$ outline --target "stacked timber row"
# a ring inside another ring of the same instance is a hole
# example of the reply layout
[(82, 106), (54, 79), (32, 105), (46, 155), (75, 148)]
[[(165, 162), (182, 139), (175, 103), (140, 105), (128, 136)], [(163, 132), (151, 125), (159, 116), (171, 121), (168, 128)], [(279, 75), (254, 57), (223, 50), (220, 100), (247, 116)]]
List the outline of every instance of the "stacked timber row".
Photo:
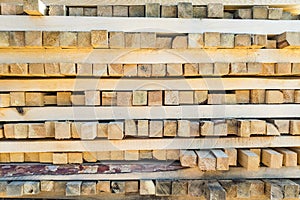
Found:
[(116, 0), (74, 1), (64, 0), (2, 0), (0, 6), (0, 192), (0, 198), (65, 198), (150, 199), (181, 198), (214, 200), (237, 199), (299, 199), (300, 191), (300, 35), (299, 6), (295, 0), (261, 1), (254, 0), (252, 5), (235, 0), (222, 1), (204, 0), (166, 0)]

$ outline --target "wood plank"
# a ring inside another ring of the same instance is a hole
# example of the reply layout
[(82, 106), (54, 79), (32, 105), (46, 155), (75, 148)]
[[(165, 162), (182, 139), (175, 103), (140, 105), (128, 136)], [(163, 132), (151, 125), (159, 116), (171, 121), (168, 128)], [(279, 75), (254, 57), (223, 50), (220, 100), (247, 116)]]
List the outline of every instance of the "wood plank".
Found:
[(227, 154), (226, 154), (221, 150), (212, 150), (211, 152), (213, 153), (216, 158), (216, 170), (224, 171), (229, 170), (229, 158)]
[(260, 157), (254, 153), (249, 150), (244, 150), (240, 149), (242, 150), (238, 150), (238, 162), (244, 167), (248, 170), (251, 171), (255, 171), (259, 170)]
[(37, 16), (46, 15), (46, 5), (40, 0), (25, 0), (24, 2), (23, 0), (24, 6), (24, 10), (28, 15), (32, 15)]
[[(98, 11), (98, 16), (108, 16), (106, 17), (112, 16), (112, 5), (120, 5), (119, 2), (121, 2), (121, 5), (149, 5), (146, 3), (153, 3), (156, 5), (160, 6), (159, 2), (162, 2), (164, 4), (173, 4), (177, 5), (179, 2), (176, 0), (167, 1), (167, 2), (159, 0), (150, 0), (144, 1), (138, 0), (134, 1), (130, 0), (129, 2), (125, 1), (109, 1), (109, 6), (107, 6), (106, 1), (100, 3), (104, 3), (104, 6), (100, 6), (98, 1), (100, 0), (94, 1), (89, 0), (81, 1), (77, 1), (73, 2), (69, 0), (65, 1), (50, 0), (50, 2), (46, 1), (46, 3), (50, 5), (50, 11), (52, 6), (61, 6), (66, 4), (73, 6), (87, 6), (98, 5), (98, 9), (104, 7), (105, 11)], [(249, 2), (245, 1), (233, 1), (235, 0), (222, 1), (218, 0), (217, 2), (209, 0), (208, 1), (204, 0), (205, 1), (199, 0), (194, 0), (192, 1), (188, 0), (189, 3), (193, 3), (193, 5), (206, 5), (210, 3), (221, 3), (225, 4), (227, 9), (234, 9), (245, 8), (246, 4), (248, 9)], [(289, 6), (289, 2), (278, 0), (280, 1), (268, 1), (268, 3), (264, 4), (265, 1), (257, 1), (253, 2), (253, 5), (273, 5), (281, 7), (279, 8), (284, 8), (284, 11), (291, 12), (294, 14), (299, 14), (299, 5), (295, 4), (294, 0), (290, 0), (291, 4)], [(24, 2), (20, 0), (14, 0), (13, 2), (17, 4), (21, 4)], [(195, 8), (205, 8), (205, 13), (207, 8), (203, 7), (194, 7), (194, 14), (195, 12)], [(159, 17), (159, 13), (154, 16), (150, 17)], [(202, 18), (206, 17), (206, 15), (202, 16), (196, 18)], [(23, 12), (22, 5), (16, 5), (22, 8), (21, 9)], [(166, 7), (177, 7), (173, 6), (163, 6)], [(7, 0), (2, 0), (2, 2), (7, 2)], [(127, 7), (125, 6), (116, 6), (119, 7)], [(84, 9), (90, 9), (89, 7)], [(128, 16), (128, 13), (125, 15)], [(11, 3), (11, 1), (8, 2)], [(156, 8), (157, 9), (160, 7)], [(90, 8), (93, 9), (95, 8)], [(21, 14), (23, 13), (18, 13)]]
[[(139, 107), (37, 107), (23, 108), (24, 113), (20, 113), (14, 108), (1, 108), (2, 115), (0, 117), (0, 121), (36, 121), (67, 120), (108, 120), (115, 119), (113, 120), (136, 119), (171, 119), (186, 118), (190, 119), (209, 118), (287, 118), (298, 117), (300, 108), (300, 105), (295, 105), (291, 104), (289, 105), (213, 105), (191, 106), (171, 106), (147, 107), (143, 106)], [(225, 108), (228, 112), (223, 112)], [(129, 112), (131, 116), (127, 116)], [(286, 112), (282, 112), (283, 109)]]
[(276, 148), (275, 150), (282, 154), (283, 156), (283, 165), (288, 167), (293, 166), (297, 166), (297, 153), (288, 149), (284, 148)]
[(134, 150), (163, 150), (167, 145), (169, 150), (176, 149), (199, 149), (200, 145), (202, 150), (216, 148), (253, 148), (276, 147), (295, 147), (299, 146), (300, 136), (281, 136), (279, 137), (251, 137), (251, 139), (238, 137), (234, 138), (207, 138), (195, 139), (197, 138), (185, 139), (174, 138), (168, 139), (152, 139), (148, 140), (140, 139), (114, 140), (116, 141), (99, 140), (91, 141), (53, 141), (4, 141), (0, 142), (0, 152), (3, 153), (26, 152), (88, 152), (111, 151)]
[(198, 150), (200, 151), (196, 151), (196, 153), (198, 157), (198, 166), (200, 170), (205, 171), (215, 171), (216, 169), (216, 159), (214, 155), (208, 150)]
[[(18, 79), (0, 79), (0, 91), (5, 92), (9, 92), (13, 90), (18, 92), (14, 92), (17, 94), (22, 91), (48, 91), (82, 91), (89, 90), (92, 88), (96, 90), (112, 90), (125, 91), (132, 90), (132, 88), (141, 87), (141, 89), (146, 91), (151, 90), (165, 90), (166, 87), (169, 90), (235, 90), (251, 89), (255, 88), (260, 89), (296, 89), (300, 87), (300, 80), (296, 78), (285, 79), (271, 78), (223, 78), (217, 79), (223, 84), (212, 84), (217, 80), (213, 78), (178, 79), (174, 78), (170, 79), (156, 79), (152, 78), (146, 79), (106, 79), (100, 82), (99, 79), (85, 79), (81, 78), (71, 79), (60, 79), (35, 79), (23, 80), (21, 85)], [(71, 103), (67, 96), (72, 95), (68, 92), (58, 92), (58, 98), (56, 102), (62, 105), (66, 104), (71, 105)], [(65, 94), (63, 98), (68, 98), (61, 103), (59, 95)], [(25, 96), (24, 98), (24, 102), (18, 106), (25, 106)]]
[(197, 156), (195, 152), (194, 151), (190, 151), (182, 150), (180, 152), (180, 162), (182, 166), (187, 167), (193, 167), (197, 166)]
[[(50, 49), (0, 49), (0, 58), (3, 63), (56, 63), (63, 62), (68, 63), (100, 63), (105, 64), (109, 63), (122, 64), (138, 64), (145, 63), (143, 64), (180, 63), (205, 63), (226, 62), (230, 63), (245, 62), (252, 63), (269, 63), (283, 62), (300, 63), (300, 57), (299, 59), (300, 49), (261, 49), (257, 50), (251, 49), (185, 49), (141, 49), (133, 51), (129, 49)], [(18, 57), (14, 57), (15, 53), (19, 55)], [(203, 67), (204, 66), (200, 66), (200, 72)], [(176, 56), (180, 54), (183, 56)]]
[[(139, 173), (130, 173), (108, 174), (93, 174), (65, 175), (43, 175), (21, 176), (17, 178), (24, 181), (28, 180), (32, 181), (39, 180), (54, 180), (58, 181), (79, 180), (90, 180), (88, 181), (97, 180), (136, 180), (140, 179), (149, 180), (161, 179), (161, 177), (164, 177), (164, 180), (184, 179), (189, 180), (193, 180), (198, 179), (203, 180), (220, 179), (218, 180), (239, 179), (261, 179), (268, 178), (266, 179), (274, 178), (276, 179), (284, 177), (287, 179), (290, 178), (299, 178), (300, 171), (299, 167), (283, 167), (280, 169), (274, 169), (265, 167), (261, 167), (258, 171), (247, 171), (246, 169), (239, 167), (230, 169), (229, 171), (223, 171), (218, 173), (214, 172), (202, 172), (197, 168), (192, 168), (174, 171), (163, 172)], [(15, 180), (17, 177), (1, 177), (1, 181), (10, 180)]]
[[(3, 22), (0, 26), (0, 30), (9, 30), (13, 31), (20, 30), (29, 30), (33, 31), (37, 30), (42, 31), (46, 30), (51, 31), (57, 30), (64, 31), (87, 31), (94, 30), (100, 27), (104, 30), (113, 31), (120, 31), (129, 32), (133, 30), (141, 30), (147, 28), (146, 31), (157, 32), (161, 32), (161, 27), (170, 32), (183, 33), (190, 33), (204, 32), (240, 33), (265, 34), (280, 34), (287, 31), (296, 32), (300, 29), (300, 24), (295, 20), (257, 20), (223, 19), (191, 19), (165, 18), (129, 18), (121, 17), (123, 18), (89, 17), (71, 16), (67, 17), (59, 16), (53, 16), (41, 17), (33, 22), (32, 18), (25, 16), (21, 17), (13, 16), (9, 16), (1, 15), (0, 20)], [(83, 26), (78, 26), (78, 24), (83, 24)], [(249, 27), (253, 27), (250, 31)]]
[(225, 189), (221, 186), (219, 182), (215, 181), (209, 181), (209, 182), (205, 184), (204, 195), (205, 196), (207, 200), (213, 200), (217, 199), (224, 200), (226, 199), (226, 193)]
[(283, 155), (280, 153), (271, 149), (263, 149), (262, 152), (262, 163), (267, 166), (271, 168), (277, 168), (277, 169), (282, 167), (283, 163)]

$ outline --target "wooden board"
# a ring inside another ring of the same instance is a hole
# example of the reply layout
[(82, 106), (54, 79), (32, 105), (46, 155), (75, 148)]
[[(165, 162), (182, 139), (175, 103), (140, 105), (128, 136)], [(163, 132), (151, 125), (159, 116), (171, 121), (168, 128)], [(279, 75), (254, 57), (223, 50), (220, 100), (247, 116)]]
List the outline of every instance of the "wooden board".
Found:
[[(124, 0), (112, 0), (83, 0), (85, 1), (79, 0), (43, 0), (43, 2), (47, 5), (56, 5), (79, 6), (84, 6), (107, 5), (143, 5), (147, 3), (157, 3), (169, 5), (171, 4), (176, 5), (180, 2), (190, 2), (194, 5), (206, 5), (210, 3), (221, 3), (226, 6), (241, 6), (243, 5), (248, 6), (249, 4), (256, 5), (261, 5), (280, 6), (296, 8), (299, 4), (300, 3), (296, 0), (273, 0), (275, 1), (269, 0), (253, 0), (250, 2), (246, 0)], [(10, 1), (6, 0), (1, 0), (0, 2), (12, 2), (21, 4), (24, 2), (21, 0), (14, 0)]]
[(205, 63), (226, 62), (230, 63), (241, 62), (277, 63), (282, 62), (300, 63), (300, 49), (233, 49), (155, 49), (137, 49), (133, 51), (130, 49), (0, 49), (0, 58), (2, 63), (58, 63), (62, 62), (67, 63), (101, 63), (106, 64), (110, 63), (119, 64), (150, 64), (173, 63)]
[[(62, 16), (51, 16), (35, 18), (24, 16), (21, 17), (17, 16), (8, 16), (2, 15), (0, 18), (1, 22), (0, 27), (0, 31), (4, 30), (17, 31), (15, 30), (61, 31), (87, 31), (100, 29), (102, 30), (113, 31), (136, 32), (132, 30), (146, 30), (152, 32), (187, 33), (219, 32), (226, 33), (238, 33), (267, 34), (280, 34), (286, 31), (292, 31), (296, 32), (300, 30), (300, 24), (295, 20), (256, 20), (222, 19), (193, 19), (171, 18), (135, 18), (115, 17), (111, 18), (105, 17), (88, 17), (70, 16), (66, 17)], [(77, 24), (83, 24), (80, 26)]]
[(0, 142), (0, 153), (27, 152), (89, 152), (110, 151), (133, 150), (154, 150), (170, 149), (168, 150), (177, 149), (199, 149), (200, 146), (201, 149), (236, 148), (249, 148), (282, 147), (295, 147), (299, 146), (300, 136), (281, 136), (279, 137), (261, 137), (241, 138), (240, 137), (234, 138), (209, 138), (187, 139), (181, 139), (177, 138), (171, 139), (137, 139), (115, 140), (111, 141), (105, 140), (83, 141), (46, 141), (4, 141)]
[[(55, 180), (59, 181), (76, 180), (137, 180), (161, 179), (162, 176), (164, 180), (171, 179), (184, 179), (188, 180), (199, 179), (217, 179), (221, 180), (232, 179), (247, 179), (280, 178), (284, 177), (285, 179), (292, 178), (300, 178), (300, 169), (297, 167), (283, 167), (280, 169), (274, 169), (265, 167), (261, 167), (258, 171), (248, 171), (245, 169), (240, 167), (236, 167), (228, 171), (216, 172), (205, 172), (201, 171), (197, 168), (190, 168), (181, 170), (173, 171), (166, 172), (166, 171), (161, 172), (129, 173), (103, 174), (93, 174), (71, 175), (43, 175), (35, 176), (37, 175), (27, 176), (21, 176), (17, 178), (20, 180), (32, 180), (30, 181), (39, 180)], [(7, 177), (5, 178), (0, 178), (0, 180), (16, 180), (16, 177)]]
[(24, 113), (20, 113), (14, 108), (1, 108), (0, 121), (40, 121), (63, 120), (97, 120), (142, 119), (190, 119), (213, 118), (291, 118), (299, 116), (300, 108), (300, 104), (291, 104), (287, 105), (217, 105), (173, 106), (167, 106), (147, 107), (143, 106), (129, 107), (37, 107), (23, 108)]
[(129, 91), (135, 88), (139, 88), (139, 90), (151, 91), (152, 90), (183, 90), (187, 91), (196, 90), (240, 90), (261, 89), (296, 89), (300, 88), (300, 79), (296, 78), (291, 78), (287, 79), (283, 78), (243, 78), (193, 78), (195, 79), (184, 78), (180, 79), (176, 78), (167, 78), (157, 79), (153, 78), (141, 79), (101, 79), (101, 81), (97, 78), (83, 79), (85, 78), (68, 79), (64, 78), (58, 79), (31, 79), (23, 80), (21, 85), (19, 79), (0, 79), (0, 92), (23, 91), (29, 91), (40, 92), (44, 91), (48, 92), (53, 91), (53, 92), (62, 91), (87, 91), (92, 89), (95, 90), (102, 90)]

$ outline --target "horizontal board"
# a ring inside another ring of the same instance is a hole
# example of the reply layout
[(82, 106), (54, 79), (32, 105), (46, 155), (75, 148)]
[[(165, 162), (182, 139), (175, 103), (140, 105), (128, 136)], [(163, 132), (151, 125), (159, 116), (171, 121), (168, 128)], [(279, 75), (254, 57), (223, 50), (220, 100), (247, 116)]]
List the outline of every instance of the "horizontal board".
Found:
[(171, 171), (139, 173), (127, 173), (105, 174), (91, 174), (69, 175), (35, 175), (27, 176), (9, 177), (5, 177), (0, 178), (0, 180), (55, 180), (59, 181), (78, 180), (132, 180), (155, 179), (160, 179), (163, 177), (164, 180), (171, 179), (184, 179), (188, 180), (203, 179), (239, 179), (254, 179), (277, 178), (300, 178), (300, 171), (299, 167), (284, 167), (277, 169), (262, 167), (257, 171), (247, 171), (245, 168), (237, 167), (228, 171), (216, 172), (205, 172), (201, 171), (197, 168), (191, 168), (180, 170), (175, 171)]
[[(85, 17), (71, 16), (67, 17), (63, 16), (32, 17), (26, 16), (8, 16), (2, 15), (0, 18), (1, 23), (0, 26), (0, 31), (10, 30), (11, 31), (28, 30), (51, 31), (78, 31), (103, 30), (113, 31), (136, 32), (187, 33), (217, 32), (228, 33), (241, 33), (264, 34), (280, 34), (286, 31), (294, 31), (296, 32), (300, 30), (300, 22), (297, 20), (250, 20), (228, 19), (188, 19), (166, 18), (122, 18), (116, 17), (112, 18), (106, 17)], [(78, 24), (82, 24), (79, 27)]]
[(146, 64), (169, 63), (202, 63), (225, 62), (233, 63), (234, 62), (268, 62), (272, 63), (281, 62), (291, 62), (295, 63), (300, 62), (300, 49), (259, 49), (261, 50), (253, 49), (216, 49), (218, 50), (210, 49), (165, 49), (159, 50), (137, 49), (59, 49), (0, 49), (0, 57), (1, 63), (49, 63), (54, 62), (91, 63), (101, 63), (105, 64), (109, 63), (122, 64)]
[[(178, 2), (190, 2), (194, 5), (206, 5), (209, 3), (222, 3), (225, 5), (238, 5), (236, 6), (245, 5), (268, 5), (277, 6), (281, 5), (295, 7), (300, 3), (296, 0), (253, 0), (249, 1), (245, 0), (43, 0), (43, 2), (47, 5), (75, 5), (80, 6), (103, 5), (142, 5), (148, 3), (157, 3), (169, 5), (170, 4), (178, 4)], [(23, 1), (21, 0), (1, 0), (0, 2), (8, 2), (23, 3)]]
[(292, 118), (299, 117), (300, 109), (300, 105), (289, 104), (291, 105), (217, 105), (185, 106), (171, 106), (145, 107), (141, 106), (127, 107), (38, 107), (24, 108), (23, 113), (19, 113), (16, 108), (4, 108), (0, 109), (1, 113), (0, 117), (0, 121), (35, 121), (58, 120), (104, 120), (135, 119), (191, 119), (214, 118), (283, 118)]
[[(0, 79), (0, 92), (21, 91), (40, 91), (38, 92), (46, 91), (86, 91), (90, 90), (125, 91), (144, 90), (148, 91), (155, 90), (222, 90), (220, 91), (229, 90), (240, 90), (263, 89), (300, 89), (300, 78), (186, 78), (182, 78), (167, 78), (157, 79), (153, 78), (135, 79), (129, 79), (125, 78), (119, 79), (96, 79), (98, 78), (90, 79), (80, 78), (68, 79), (66, 78), (42, 79)], [(22, 80), (22, 83), (19, 82)]]
[(300, 105), (295, 105), (291, 104), (289, 105), (212, 105), (190, 106), (179, 106), (145, 107), (141, 106), (129, 107), (38, 107), (24, 108), (23, 113), (19, 113), (16, 108), (4, 108), (0, 109), (1, 113), (0, 117), (0, 121), (35, 121), (58, 120), (104, 120), (135, 119), (176, 119), (180, 118), (189, 119), (216, 118), (286, 118), (299, 117)]
[(107, 151), (130, 150), (154, 150), (166, 149), (170, 150), (175, 149), (200, 149), (237, 148), (251, 148), (278, 147), (293, 147), (300, 146), (300, 136), (291, 136), (269, 137), (263, 136), (265, 137), (258, 137), (244, 138), (240, 137), (212, 138), (206, 137), (208, 138), (181, 139), (177, 138), (169, 139), (138, 139), (116, 140), (77, 141), (6, 141), (0, 142), (0, 153), (27, 152), (94, 152)]

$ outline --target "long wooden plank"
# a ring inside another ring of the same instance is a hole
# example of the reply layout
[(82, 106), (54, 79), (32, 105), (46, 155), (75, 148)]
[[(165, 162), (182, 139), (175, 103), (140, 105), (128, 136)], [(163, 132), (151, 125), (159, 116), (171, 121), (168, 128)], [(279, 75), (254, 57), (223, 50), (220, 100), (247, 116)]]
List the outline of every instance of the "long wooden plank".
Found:
[[(132, 32), (157, 32), (180, 33), (223, 32), (221, 33), (241, 33), (264, 34), (280, 34), (286, 31), (294, 31), (296, 32), (300, 30), (300, 22), (296, 20), (250, 20), (228, 19), (195, 19), (161, 18), (122, 18), (116, 17), (112, 18), (100, 17), (75, 17), (71, 16), (67, 17), (61, 16), (34, 17), (22, 16), (8, 16), (2, 15), (0, 18), (0, 31), (11, 30), (9, 31), (28, 30), (51, 31), (87, 31), (100, 29), (102, 30)], [(77, 25), (81, 23), (81, 27)]]
[(19, 113), (17, 109), (13, 108), (0, 108), (0, 121), (36, 121), (59, 120), (103, 120), (136, 119), (184, 119), (219, 118), (277, 118), (292, 118), (299, 117), (300, 108), (300, 104), (290, 104), (288, 105), (217, 105), (183, 106), (170, 106), (148, 107), (141, 106), (131, 107), (33, 107), (23, 108), (23, 112)]
[[(21, 91), (34, 91), (38, 92), (47, 91), (74, 91), (97, 90), (113, 90), (117, 91), (140, 90), (144, 90), (148, 91), (155, 90), (223, 90), (240, 90), (263, 89), (300, 89), (300, 78), (220, 78), (202, 78), (188, 79), (184, 78), (168, 79), (169, 78), (161, 79), (97, 79), (99, 78), (93, 79), (75, 78), (77, 79), (30, 79), (26, 80), (22, 79), (0, 79), (0, 92)], [(21, 80), (22, 84), (19, 84)]]
[(251, 148), (278, 147), (293, 147), (300, 146), (300, 136), (282, 136), (278, 137), (260, 137), (242, 138), (238, 137), (228, 138), (208, 138), (186, 139), (181, 139), (177, 138), (171, 139), (137, 139), (115, 140), (76, 141), (4, 141), (0, 142), (0, 153), (27, 152), (83, 152), (87, 151), (90, 152), (109, 151), (132, 150), (150, 150), (157, 149), (155, 150), (168, 149), (170, 150), (175, 149), (200, 149), (237, 148)]
[(190, 168), (181, 170), (165, 172), (155, 172), (135, 173), (131, 173), (103, 174), (92, 174), (70, 175), (46, 175), (36, 176), (36, 175), (16, 177), (10, 177), (0, 178), (0, 180), (55, 180), (59, 181), (76, 180), (130, 180), (153, 179), (160, 179), (163, 177), (164, 180), (169, 179), (184, 179), (188, 180), (203, 179), (217, 179), (221, 180), (232, 179), (251, 179), (274, 178), (300, 178), (300, 171), (299, 167), (283, 167), (280, 169), (274, 169), (265, 167), (261, 167), (258, 171), (248, 171), (244, 168), (236, 167), (237, 168), (232, 168), (228, 171), (216, 172), (205, 172), (201, 171), (197, 168)]
[(121, 64), (142, 64), (179, 63), (203, 63), (226, 62), (234, 63), (239, 62), (264, 62), (268, 63), (287, 62), (295, 63), (300, 62), (300, 49), (261, 49), (257, 50), (253, 49), (219, 49), (215, 50), (209, 49), (164, 49), (158, 50), (138, 49), (134, 50), (130, 49), (0, 49), (0, 57), (1, 63), (52, 63), (59, 62), (86, 63), (102, 63), (106, 64), (110, 63)]
[[(142, 5), (148, 3), (172, 4), (178, 4), (178, 2), (190, 2), (194, 5), (206, 5), (209, 3), (222, 3), (225, 5), (264, 5), (277, 6), (281, 5), (288, 6), (294, 6), (292, 7), (299, 5), (299, 2), (296, 0), (250, 0), (252, 1), (246, 0), (43, 0), (43, 2), (47, 5), (74, 5), (81, 6), (104, 5)], [(23, 1), (21, 0), (1, 0), (0, 2), (6, 2), (23, 3)]]

